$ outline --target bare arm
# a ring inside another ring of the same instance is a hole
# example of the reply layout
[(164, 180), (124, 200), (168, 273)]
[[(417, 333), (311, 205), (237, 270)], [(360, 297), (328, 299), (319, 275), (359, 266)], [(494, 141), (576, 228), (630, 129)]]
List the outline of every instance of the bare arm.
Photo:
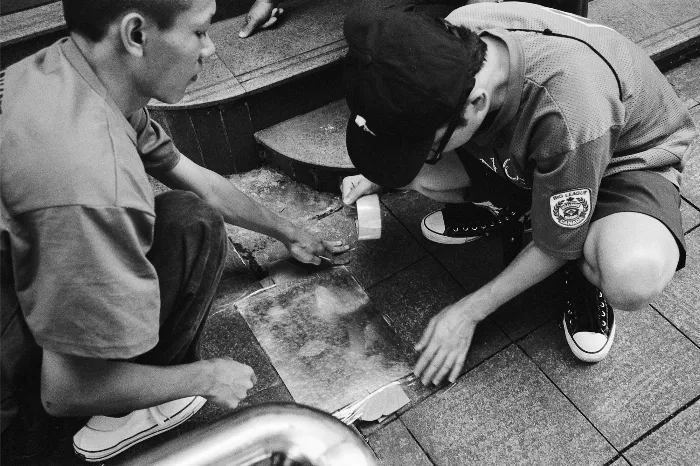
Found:
[(221, 212), (226, 222), (270, 236), (282, 242), (298, 260), (308, 263), (320, 264), (319, 255), (330, 255), (347, 250), (348, 246), (339, 241), (321, 241), (306, 231), (254, 201), (235, 187), (232, 183), (221, 176), (196, 164), (183, 156), (175, 167), (158, 178), (172, 188), (189, 190), (197, 194), (207, 203)]
[(437, 385), (449, 374), (449, 381), (454, 382), (461, 372), (477, 324), (509, 300), (543, 280), (565, 264), (566, 260), (551, 256), (531, 242), (521, 252), (510, 265), (496, 277), (480, 289), (444, 309), (431, 320), (415, 350), (422, 352), (413, 372), (425, 384), (432, 382)]
[(229, 359), (214, 359), (187, 364), (171, 366), (150, 366), (127, 362), (76, 357), (44, 350), (43, 354), (41, 378), (41, 396), (44, 407), (48, 413), (55, 416), (104, 415), (126, 412), (158, 405), (168, 401), (189, 396), (200, 395), (218, 404), (229, 407), (236, 407), (256, 381), (252, 368)]

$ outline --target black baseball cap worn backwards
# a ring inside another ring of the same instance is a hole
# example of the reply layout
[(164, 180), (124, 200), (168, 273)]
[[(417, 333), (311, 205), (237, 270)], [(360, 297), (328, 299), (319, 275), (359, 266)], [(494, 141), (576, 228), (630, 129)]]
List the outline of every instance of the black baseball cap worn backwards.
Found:
[(347, 17), (344, 24), (344, 34), (349, 46), (344, 73), (346, 97), (351, 113), (346, 132), (347, 149), (352, 163), (369, 180), (382, 186), (396, 188), (406, 186), (415, 178), (428, 157), (437, 130), (448, 121), (456, 121), (474, 85), (474, 79), (463, 72), (470, 60), (464, 42), (448, 31), (440, 20), (416, 13), (393, 10), (366, 11), (357, 9)]

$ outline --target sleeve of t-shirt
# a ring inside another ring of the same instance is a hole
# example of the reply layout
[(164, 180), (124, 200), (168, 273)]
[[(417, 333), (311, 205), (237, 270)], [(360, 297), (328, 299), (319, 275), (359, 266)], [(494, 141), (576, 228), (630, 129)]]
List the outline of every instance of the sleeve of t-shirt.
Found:
[(147, 173), (151, 174), (170, 170), (176, 166), (180, 159), (181, 154), (160, 124), (153, 120), (145, 107), (130, 116), (128, 120), (137, 133), (137, 149), (140, 155)]
[[(571, 136), (567, 131), (560, 134), (550, 132), (540, 138), (536, 134), (534, 139), (543, 141), (535, 148), (531, 158), (535, 163), (532, 190), (532, 206), (531, 215), (533, 240), (535, 244), (552, 256), (568, 260), (572, 260), (581, 256), (598, 195), (598, 188), (611, 157), (613, 144), (611, 132), (608, 131), (598, 137), (563, 152), (548, 152), (547, 147), (561, 147)], [(551, 126), (545, 123), (543, 127)]]
[(68, 205), (34, 210), (15, 217), (17, 236), (12, 249), (16, 291), (27, 322), (38, 345), (51, 351), (78, 356), (106, 359), (125, 359), (134, 357), (151, 349), (158, 341), (160, 298), (157, 273), (145, 255), (152, 243), (154, 219), (150, 213), (129, 207)]

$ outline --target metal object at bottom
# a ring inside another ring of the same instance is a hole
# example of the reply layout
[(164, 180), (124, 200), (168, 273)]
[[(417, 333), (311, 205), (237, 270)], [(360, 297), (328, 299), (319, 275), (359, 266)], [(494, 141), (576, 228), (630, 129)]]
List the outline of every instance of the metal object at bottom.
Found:
[(251, 466), (260, 464), (282, 466), (376, 466), (377, 462), (373, 453), (361, 437), (350, 428), (327, 413), (304, 405), (280, 403), (274, 403), (255, 406), (243, 409), (229, 417), (209, 426), (188, 433), (134, 459), (126, 464), (161, 466), (195, 466), (214, 465)]

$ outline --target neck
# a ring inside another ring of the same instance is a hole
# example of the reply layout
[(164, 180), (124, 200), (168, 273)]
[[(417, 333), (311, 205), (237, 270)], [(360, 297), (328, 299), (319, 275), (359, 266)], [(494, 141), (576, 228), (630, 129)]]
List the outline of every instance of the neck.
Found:
[(97, 77), (106, 88), (109, 95), (123, 114), (127, 117), (147, 104), (149, 99), (142, 96), (136, 91), (137, 87), (122, 54), (118, 50), (112, 43), (113, 38), (109, 36), (98, 42), (93, 42), (77, 34), (70, 34), (74, 41)]
[(498, 110), (503, 106), (507, 93), (509, 75), (510, 61), (507, 46), (500, 39), (487, 35), (481, 36), (487, 45), (487, 50), (486, 59), (483, 67), (477, 75), (477, 82), (481, 80), (481, 85), (488, 89), (491, 93), (491, 105), (489, 111), (492, 112)]

